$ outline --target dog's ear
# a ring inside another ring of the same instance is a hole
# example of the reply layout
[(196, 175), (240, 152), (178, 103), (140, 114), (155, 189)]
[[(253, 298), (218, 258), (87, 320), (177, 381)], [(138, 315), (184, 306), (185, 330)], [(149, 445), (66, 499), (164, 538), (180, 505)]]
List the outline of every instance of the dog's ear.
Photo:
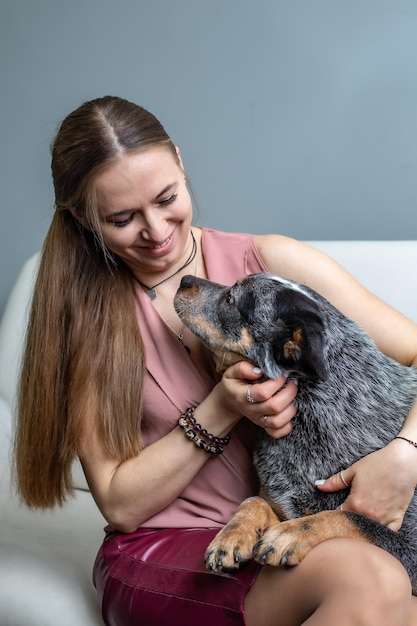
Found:
[(313, 378), (317, 378), (322, 381), (326, 380), (328, 373), (324, 352), (323, 329), (323, 325), (320, 319), (315, 314), (308, 313), (298, 320), (294, 320), (295, 324), (291, 325), (290, 338), (285, 341), (280, 349), (283, 362), (296, 371), (305, 376)]
[(279, 318), (276, 323), (277, 327), (276, 338), (273, 349), (275, 360), (288, 370), (292, 370), (300, 373), (300, 375), (325, 381), (328, 375), (327, 362), (325, 357), (324, 326), (322, 315), (318, 306), (314, 301), (302, 294), (292, 292), (284, 302), (280, 301), (278, 307)]

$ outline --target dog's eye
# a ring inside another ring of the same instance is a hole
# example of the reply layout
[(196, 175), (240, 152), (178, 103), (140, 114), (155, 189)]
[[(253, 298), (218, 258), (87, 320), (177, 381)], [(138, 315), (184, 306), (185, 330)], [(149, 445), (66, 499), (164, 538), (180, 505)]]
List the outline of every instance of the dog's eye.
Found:
[(232, 305), (234, 305), (235, 301), (235, 299), (231, 293), (229, 292), (226, 297), (226, 300), (227, 304)]

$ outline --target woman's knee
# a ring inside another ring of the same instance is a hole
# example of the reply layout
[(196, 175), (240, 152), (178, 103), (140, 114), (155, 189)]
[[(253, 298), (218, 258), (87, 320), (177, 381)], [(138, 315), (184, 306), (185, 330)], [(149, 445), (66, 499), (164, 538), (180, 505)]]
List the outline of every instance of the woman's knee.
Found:
[(347, 571), (347, 575), (350, 577), (355, 575), (361, 579), (366, 581), (368, 585), (387, 592), (390, 590), (397, 593), (411, 595), (411, 585), (409, 577), (406, 571), (400, 562), (394, 557), (386, 551), (374, 545), (364, 542), (352, 540), (334, 540), (334, 546), (332, 546), (333, 541), (328, 542), (329, 546), (335, 553), (333, 557), (336, 561), (336, 566), (340, 563)]
[(404, 601), (408, 606), (412, 595), (411, 582), (408, 574), (400, 562), (393, 556), (387, 552), (375, 546), (369, 546), (369, 547), (362, 559), (362, 564), (365, 569), (366, 578), (370, 587), (371, 585), (377, 594), (387, 602), (391, 602), (395, 605)]
[(321, 567), (328, 569), (326, 574), (318, 575), (318, 587), (323, 594), (322, 601), (343, 597), (343, 602), (350, 603), (356, 603), (360, 612), (368, 614), (371, 621), (377, 618), (383, 620), (377, 623), (390, 624), (405, 623), (411, 600), (411, 583), (407, 572), (398, 560), (387, 552), (373, 545), (361, 541), (337, 539), (326, 542), (321, 545), (314, 556), (316, 561), (314, 570), (321, 561)]
[(264, 624), (279, 623), (278, 618), (285, 624), (300, 624), (310, 617), (310, 623), (333, 624), (336, 615), (344, 615), (343, 619), (338, 618), (340, 623), (375, 624), (391, 625), (405, 624), (411, 597), (411, 587), (408, 575), (400, 563), (388, 553), (370, 544), (363, 542), (345, 539), (335, 539), (324, 542), (312, 550), (300, 565), (285, 571), (280, 568), (266, 568), (260, 574), (252, 590), (248, 595), (246, 604), (248, 624)]

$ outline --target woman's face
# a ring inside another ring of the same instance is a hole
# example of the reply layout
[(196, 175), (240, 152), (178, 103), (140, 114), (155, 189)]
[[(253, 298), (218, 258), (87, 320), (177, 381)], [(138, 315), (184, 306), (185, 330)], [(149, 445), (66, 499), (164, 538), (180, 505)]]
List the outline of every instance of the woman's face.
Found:
[(192, 206), (179, 153), (177, 160), (168, 148), (158, 147), (123, 156), (96, 177), (95, 184), (100, 214), (103, 240), (107, 247), (127, 264), (135, 275), (146, 283), (148, 277), (167, 271), (180, 262), (189, 253)]

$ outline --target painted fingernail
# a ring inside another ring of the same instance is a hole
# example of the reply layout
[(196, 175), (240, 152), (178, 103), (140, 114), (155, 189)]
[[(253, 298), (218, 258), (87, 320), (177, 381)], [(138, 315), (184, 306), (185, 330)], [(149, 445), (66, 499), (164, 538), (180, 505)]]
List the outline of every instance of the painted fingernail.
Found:
[(325, 484), (326, 480), (324, 479), (320, 479), (316, 480), (314, 484), (317, 486), (320, 486)]
[(263, 371), (258, 367), (254, 367), (252, 370), (254, 374), (259, 374)]

